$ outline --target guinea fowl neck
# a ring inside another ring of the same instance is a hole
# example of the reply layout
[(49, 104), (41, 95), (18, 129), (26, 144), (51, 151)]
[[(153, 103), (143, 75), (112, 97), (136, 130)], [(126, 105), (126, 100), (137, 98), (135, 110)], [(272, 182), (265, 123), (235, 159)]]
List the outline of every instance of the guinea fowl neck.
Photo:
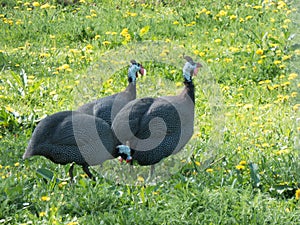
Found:
[(184, 81), (185, 89), (184, 88), (183, 93), (184, 95), (188, 95), (192, 100), (195, 105), (195, 90), (194, 85), (192, 81)]
[(136, 84), (133, 82), (129, 81), (129, 83), (126, 89), (126, 93), (127, 92), (131, 93), (136, 99)]

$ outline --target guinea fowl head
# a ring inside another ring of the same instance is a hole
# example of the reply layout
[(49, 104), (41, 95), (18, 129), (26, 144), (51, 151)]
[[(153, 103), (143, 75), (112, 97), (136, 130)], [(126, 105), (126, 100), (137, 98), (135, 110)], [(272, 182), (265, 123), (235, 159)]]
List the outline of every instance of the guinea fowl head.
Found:
[(138, 76), (138, 71), (141, 75), (145, 75), (146, 71), (142, 66), (141, 64), (136, 62), (135, 60), (131, 60), (130, 63), (131, 63), (129, 68), (128, 71), (128, 79), (129, 83), (131, 83), (135, 84), (136, 79)]
[(183, 70), (184, 82), (191, 83), (192, 81), (192, 77), (196, 75), (197, 74), (200, 67), (202, 67), (202, 64), (194, 62), (192, 58), (188, 56), (185, 56), (184, 59), (186, 59), (187, 62), (185, 64), (183, 68)]
[(121, 163), (123, 160), (126, 160), (127, 163), (132, 161), (131, 150), (129, 147), (130, 146), (124, 145), (119, 145), (115, 148), (118, 150), (118, 154), (121, 158), (120, 159)]

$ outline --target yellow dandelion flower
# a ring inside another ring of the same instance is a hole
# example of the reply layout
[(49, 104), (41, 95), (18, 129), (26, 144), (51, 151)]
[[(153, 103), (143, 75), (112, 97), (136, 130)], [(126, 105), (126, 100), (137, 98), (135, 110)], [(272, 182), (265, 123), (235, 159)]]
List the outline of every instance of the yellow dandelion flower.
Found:
[(40, 3), (38, 2), (34, 2), (31, 4), (35, 7), (39, 7), (40, 5)]
[(125, 36), (128, 34), (128, 28), (124, 28), (120, 33), (120, 35)]
[(105, 41), (101, 43), (104, 45), (110, 45), (112, 43), (109, 41)]
[(24, 23), (19, 19), (16, 21), (16, 25), (20, 25)]
[(202, 57), (206, 55), (206, 53), (204, 52), (199, 52), (199, 56)]
[(50, 197), (48, 196), (42, 196), (41, 199), (43, 201), (50, 201)]
[(239, 165), (246, 165), (248, 163), (244, 160), (240, 161)]
[(88, 44), (86, 47), (86, 49), (90, 50), (94, 48), (93, 47), (91, 44)]
[(276, 152), (276, 155), (280, 156), (278, 155), (288, 154), (289, 152), (289, 150), (287, 149), (282, 149), (284, 150), (280, 150)]
[(234, 60), (230, 58), (226, 58), (225, 57), (224, 62), (228, 63), (233, 61)]
[(296, 97), (298, 93), (296, 92), (292, 92), (291, 95), (292, 98)]
[(137, 179), (139, 182), (144, 182), (144, 178), (142, 176), (138, 176)]
[(236, 169), (240, 170), (244, 170), (245, 168), (245, 166), (243, 165), (238, 165), (237, 164)]
[(95, 35), (94, 39), (96, 40), (100, 39), (101, 36), (99, 35)]
[(70, 68), (71, 67), (67, 64), (63, 64), (61, 67), (61, 69), (64, 69), (65, 70)]
[(146, 26), (144, 27), (140, 30), (140, 36), (142, 36), (146, 34), (146, 32), (147, 34), (150, 28), (150, 26)]
[(291, 73), (288, 78), (288, 80), (292, 80), (296, 78), (297, 78), (298, 74), (294, 73)]
[(284, 61), (291, 59), (291, 55), (284, 55), (282, 58), (283, 62)]
[(262, 6), (261, 5), (257, 5), (252, 7), (254, 9), (262, 9)]
[(257, 49), (256, 52), (257, 55), (263, 55), (264, 53), (265, 52), (261, 49)]
[(9, 106), (6, 106), (5, 109), (9, 112), (14, 112), (14, 109)]
[(296, 111), (300, 108), (300, 104), (297, 104), (293, 106), (293, 110)]
[(289, 86), (291, 83), (288, 81), (281, 84), (282, 87)]
[(216, 39), (213, 41), (216, 43), (221, 43), (222, 41), (222, 39), (218, 39), (220, 38)]
[(195, 163), (198, 167), (199, 166), (202, 164), (198, 161), (195, 161)]
[(261, 143), (261, 147), (266, 148), (271, 146), (267, 143), (263, 143), (262, 145)]
[(20, 166), (20, 164), (21, 163), (17, 162), (13, 165), (16, 167)]
[(178, 25), (180, 23), (178, 21), (174, 21), (173, 23), (174, 25)]
[(176, 82), (176, 87), (181, 87), (182, 86), (182, 82)]
[(40, 53), (39, 57), (42, 58), (46, 58), (50, 56), (50, 54), (48, 53)]
[(41, 9), (46, 9), (51, 7), (52, 6), (48, 3), (45, 4), (40, 6)]
[(276, 65), (281, 64), (281, 61), (279, 60), (275, 60), (274, 63)]
[(128, 12), (127, 15), (132, 17), (136, 17), (137, 15), (137, 13)]
[(80, 224), (76, 221), (72, 221), (72, 222), (67, 223), (67, 225), (75, 225)]
[(207, 170), (206, 168), (206, 172), (211, 173), (213, 172), (213, 169), (212, 168), (208, 168)]
[(222, 91), (226, 91), (230, 90), (230, 87), (228, 86), (224, 86), (222, 89)]
[(278, 66), (280, 67), (278, 68), (282, 69), (286, 68), (286, 65), (282, 64)]
[(220, 10), (218, 14), (218, 16), (222, 17), (227, 15), (227, 12), (223, 10)]
[(298, 201), (300, 198), (300, 189), (299, 189), (297, 190), (296, 191), (296, 196), (295, 196)]
[(236, 53), (240, 51), (241, 50), (237, 47), (231, 47), (233, 46), (229, 47), (229, 50), (234, 53)]
[(44, 212), (40, 212), (39, 215), (40, 217), (44, 217), (46, 214), (46, 212), (42, 211)]
[(286, 3), (283, 1), (279, 1), (277, 5), (279, 5), (277, 7), (278, 9), (282, 9), (286, 7)]
[(62, 182), (57, 185), (61, 188), (69, 183), (65, 181)]
[(236, 15), (231, 15), (229, 16), (230, 20), (234, 20), (238, 18), (237, 17)]

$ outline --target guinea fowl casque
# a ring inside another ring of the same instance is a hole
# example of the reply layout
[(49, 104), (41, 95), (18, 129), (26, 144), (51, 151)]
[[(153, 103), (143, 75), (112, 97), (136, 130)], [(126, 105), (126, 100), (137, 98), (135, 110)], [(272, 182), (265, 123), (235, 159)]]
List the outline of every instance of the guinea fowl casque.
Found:
[[(195, 96), (194, 85), (191, 77), (196, 74), (202, 65), (193, 61), (191, 57), (185, 56), (186, 62), (183, 68), (184, 83), (185, 87), (183, 91), (178, 96), (168, 96), (156, 98), (143, 98), (134, 100), (129, 103), (118, 113), (113, 122), (112, 129), (120, 141), (123, 145), (117, 148), (122, 158), (125, 159), (132, 158), (132, 161), (136, 161), (140, 165), (151, 165), (151, 176), (154, 172), (154, 164), (158, 163), (164, 158), (176, 153), (180, 151), (190, 139), (193, 133), (194, 121), (194, 112)], [(129, 150), (125, 151), (126, 146), (125, 143), (129, 143)]]
[[(99, 165), (105, 161), (117, 157), (116, 147), (118, 142), (113, 133), (110, 126), (105, 121), (100, 118), (74, 111), (62, 111), (49, 116), (40, 121), (40, 122), (35, 129), (26, 151), (23, 156), (24, 159), (37, 155), (43, 156), (55, 163), (65, 165), (73, 162), (79, 165), (81, 165), (86, 174), (91, 178), (93, 178), (93, 176), (89, 170), (88, 166)], [(69, 170), (69, 175), (73, 181), (73, 163)]]
[(131, 64), (128, 70), (128, 80), (129, 84), (125, 90), (119, 93), (99, 99), (93, 101), (83, 105), (79, 107), (77, 111), (91, 115), (93, 115), (106, 121), (110, 125), (112, 124), (112, 120), (117, 113), (129, 102), (136, 99), (136, 79), (138, 76), (138, 71), (142, 75), (144, 75), (146, 71), (141, 64), (137, 63), (134, 59), (130, 61)]

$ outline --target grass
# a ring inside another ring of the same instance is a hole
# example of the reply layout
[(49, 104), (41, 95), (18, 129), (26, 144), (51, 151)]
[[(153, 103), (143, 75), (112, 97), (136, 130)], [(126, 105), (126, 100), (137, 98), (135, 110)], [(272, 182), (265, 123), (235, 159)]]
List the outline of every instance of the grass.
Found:
[[(141, 1), (104, 1), (94, 2), (87, 0), (74, 3), (66, 1), (33, 2), (2, 0), (0, 14), (0, 125), (1, 156), (0, 161), (0, 223), (5, 224), (217, 224), (298, 224), (300, 220), (299, 131), (299, 69), (299, 3), (291, 1), (240, 1), (236, 3), (229, 1), (152, 1), (146, 4)], [(204, 74), (197, 76), (195, 135), (184, 149), (194, 151), (191, 157), (185, 156), (183, 161), (177, 160), (178, 170), (155, 185), (143, 184), (143, 178), (129, 184), (119, 184), (113, 179), (104, 179), (99, 175), (95, 182), (86, 178), (80, 168), (76, 168), (76, 181), (73, 185), (54, 179), (46, 182), (36, 171), (42, 167), (53, 172), (54, 176), (61, 179), (67, 178), (68, 166), (58, 166), (40, 156), (26, 161), (21, 159), (37, 120), (55, 112), (75, 108), (82, 103), (123, 90), (126, 85), (126, 60), (134, 55), (141, 59), (148, 72), (147, 76), (138, 80), (138, 96), (151, 96), (172, 95), (181, 90), (180, 81), (181, 65), (177, 63), (179, 55), (187, 52), (205, 64)], [(112, 59), (118, 61), (112, 68), (102, 59)], [(161, 47), (154, 48), (149, 40), (159, 42)], [(169, 46), (181, 46), (177, 52)], [(136, 53), (128, 51), (132, 46)], [(168, 52), (160, 51), (167, 46)]]

